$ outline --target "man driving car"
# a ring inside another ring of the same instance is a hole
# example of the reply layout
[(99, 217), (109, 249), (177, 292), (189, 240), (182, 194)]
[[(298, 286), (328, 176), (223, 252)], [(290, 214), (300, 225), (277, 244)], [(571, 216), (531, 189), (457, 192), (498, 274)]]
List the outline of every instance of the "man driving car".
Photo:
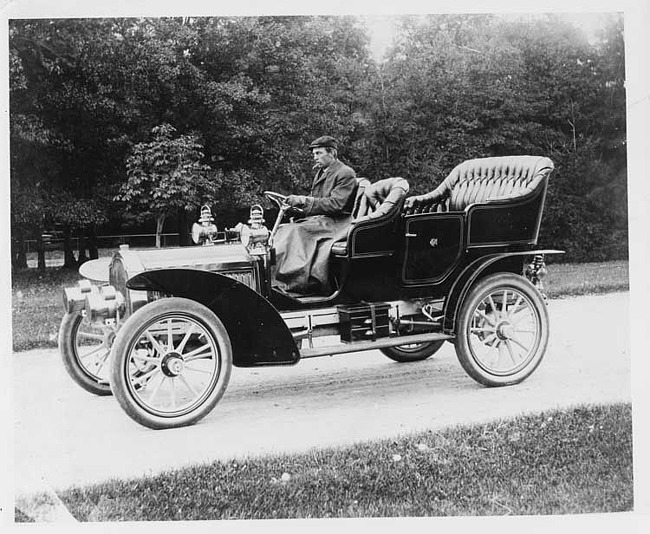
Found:
[(315, 163), (316, 172), (309, 195), (289, 195), (285, 201), (292, 207), (299, 209), (305, 217), (280, 226), (275, 238), (276, 260), (275, 280), (278, 288), (288, 293), (305, 294), (313, 292), (327, 294), (330, 290), (328, 279), (329, 256), (332, 243), (345, 237), (350, 224), (357, 183), (354, 170), (341, 162), (338, 158), (338, 143), (332, 136), (321, 136), (309, 144)]

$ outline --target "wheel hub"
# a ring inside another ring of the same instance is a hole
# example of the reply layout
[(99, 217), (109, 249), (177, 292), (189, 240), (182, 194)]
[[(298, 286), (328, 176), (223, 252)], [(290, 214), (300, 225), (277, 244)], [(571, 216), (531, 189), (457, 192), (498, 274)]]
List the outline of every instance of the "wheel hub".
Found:
[(175, 377), (179, 375), (183, 372), (184, 368), (184, 361), (182, 357), (179, 353), (174, 352), (170, 352), (163, 357), (161, 364), (161, 369), (166, 376), (171, 377)]
[(105, 333), (103, 344), (106, 347), (110, 349), (114, 341), (116, 336), (116, 332), (112, 330), (107, 333)]
[(497, 326), (496, 332), (498, 337), (502, 340), (506, 340), (512, 338), (514, 331), (514, 326), (508, 322), (504, 321)]

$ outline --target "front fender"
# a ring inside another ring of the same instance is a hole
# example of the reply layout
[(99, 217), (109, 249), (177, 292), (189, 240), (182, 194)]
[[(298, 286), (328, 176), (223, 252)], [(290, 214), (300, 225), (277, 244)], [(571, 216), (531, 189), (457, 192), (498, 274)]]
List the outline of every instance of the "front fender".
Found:
[(481, 256), (473, 261), (462, 271), (453, 284), (445, 301), (443, 331), (451, 335), (455, 332), (456, 319), (464, 299), (473, 284), (480, 278), (491, 273), (501, 271), (522, 274), (522, 256), (533, 256), (537, 254), (561, 254), (565, 252), (557, 250), (530, 250), (525, 251), (497, 253)]
[(192, 269), (162, 269), (142, 272), (129, 279), (126, 284), (129, 289), (155, 291), (171, 296), (188, 298), (204, 305), (214, 312), (223, 323), (230, 337), (233, 351), (233, 365), (241, 367), (296, 364), (300, 358), (298, 349), (292, 335), (277, 310), (262, 296), (245, 285), (232, 278), (214, 272)]

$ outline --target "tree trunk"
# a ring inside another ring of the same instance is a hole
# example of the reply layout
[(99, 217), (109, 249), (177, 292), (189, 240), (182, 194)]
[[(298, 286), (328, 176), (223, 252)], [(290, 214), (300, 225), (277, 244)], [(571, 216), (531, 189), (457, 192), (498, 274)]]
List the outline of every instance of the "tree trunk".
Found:
[(89, 259), (86, 253), (86, 245), (85, 228), (81, 227), (78, 231), (78, 265), (80, 266), (84, 263)]
[(188, 213), (185, 209), (181, 208), (178, 211), (178, 224), (179, 242), (179, 246), (187, 246), (191, 244), (188, 222)]
[(160, 215), (157, 217), (156, 224), (156, 248), (161, 248), (162, 245), (161, 242), (162, 235), (165, 218), (166, 218), (165, 215)]
[(24, 232), (22, 228), (15, 228), (14, 234), (14, 238), (12, 241), (12, 268), (17, 270), (21, 269), (25, 269), (28, 267), (27, 260)]
[(38, 263), (37, 267), (39, 271), (45, 271), (46, 268), (45, 253), (42, 235), (42, 229), (38, 227), (36, 242), (37, 251)]
[(72, 269), (77, 267), (77, 261), (73, 249), (70, 229), (67, 225), (63, 229), (63, 240), (64, 258), (64, 262), (63, 269)]
[(97, 242), (96, 227), (94, 223), (91, 227), (90, 234), (88, 241), (88, 246), (90, 259), (98, 259), (98, 249)]

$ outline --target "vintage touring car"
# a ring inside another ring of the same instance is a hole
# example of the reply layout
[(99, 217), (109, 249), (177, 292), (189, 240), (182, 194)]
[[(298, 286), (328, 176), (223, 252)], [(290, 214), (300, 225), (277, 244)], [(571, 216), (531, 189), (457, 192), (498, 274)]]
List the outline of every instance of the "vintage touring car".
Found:
[(262, 206), (252, 206), (250, 220), (236, 231), (217, 232), (207, 206), (192, 231), (198, 246), (136, 251), (124, 244), (112, 257), (106, 275), (95, 275), (92, 262), (79, 269), (88, 278), (63, 292), (65, 312), (59, 335), (60, 350), (68, 373), (81, 386), (97, 395), (113, 394), (131, 419), (151, 428), (169, 428), (192, 424), (211, 412), (226, 390), (232, 367), (291, 365), (305, 358), (377, 349), (398, 363), (428, 359), (447, 341), (453, 342), (460, 363), (469, 376), (487, 387), (520, 383), (538, 367), (548, 345), (549, 323), (542, 283), (545, 270), (544, 256), (562, 252), (536, 248), (552, 161), (535, 155), (472, 159), (457, 166), (432, 193), (408, 197), (408, 182), (400, 177), (371, 182), (359, 178), (354, 217), (346, 238), (331, 245), (330, 260), (331, 295), (291, 295), (276, 288), (273, 279), (273, 239), (280, 224), (294, 224), (286, 220), (287, 206), (281, 194), (265, 193), (280, 209), (272, 231), (265, 226)]

